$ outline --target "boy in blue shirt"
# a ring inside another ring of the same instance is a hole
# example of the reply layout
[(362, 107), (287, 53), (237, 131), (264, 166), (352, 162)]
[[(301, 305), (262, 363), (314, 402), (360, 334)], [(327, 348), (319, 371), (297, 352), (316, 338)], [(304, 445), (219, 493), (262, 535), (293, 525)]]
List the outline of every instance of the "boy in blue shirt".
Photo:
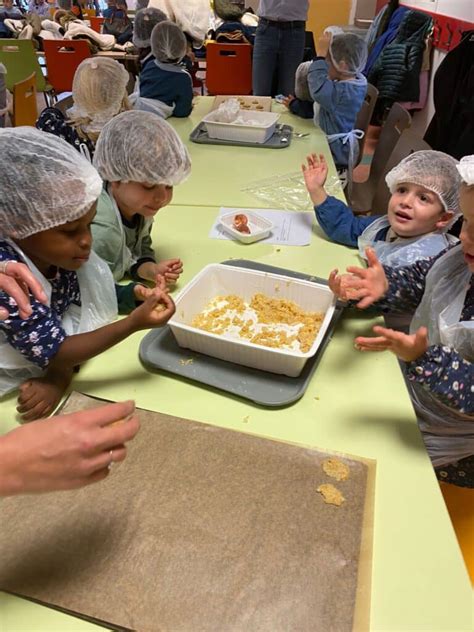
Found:
[[(178, 117), (188, 117), (192, 110), (193, 89), (191, 76), (179, 63), (187, 53), (187, 43), (185, 35), (177, 25), (170, 21), (163, 21), (156, 25), (151, 34), (150, 43), (153, 56), (146, 60), (142, 68), (139, 79), (139, 94), (138, 109), (151, 110), (166, 118), (172, 115)], [(150, 103), (150, 99), (159, 103)]]
[(317, 56), (308, 67), (307, 79), (310, 97), (314, 102), (297, 99), (291, 94), (283, 101), (291, 112), (305, 118), (313, 117), (314, 121), (327, 135), (334, 161), (338, 170), (347, 168), (351, 171), (358, 154), (358, 140), (354, 129), (356, 118), (366, 95), (367, 87), (367, 80), (361, 72), (365, 65), (367, 56), (367, 48), (364, 40), (353, 34), (348, 33), (334, 36), (326, 35), (318, 41)]
[(337, 243), (359, 248), (360, 255), (365, 258), (365, 251), (368, 246), (372, 247), (383, 265), (398, 267), (413, 264), (422, 259), (430, 258), (456, 243), (457, 239), (446, 233), (459, 213), (459, 195), (460, 177), (456, 167), (457, 161), (449, 155), (433, 150), (416, 151), (404, 159), (386, 175), (386, 181), (392, 195), (389, 201), (386, 215), (355, 216), (346, 204), (325, 192), (324, 185), (327, 175), (327, 165), (323, 156), (310, 155), (307, 159), (307, 165), (302, 165), (306, 186), (311, 198), (319, 224), (329, 238)]

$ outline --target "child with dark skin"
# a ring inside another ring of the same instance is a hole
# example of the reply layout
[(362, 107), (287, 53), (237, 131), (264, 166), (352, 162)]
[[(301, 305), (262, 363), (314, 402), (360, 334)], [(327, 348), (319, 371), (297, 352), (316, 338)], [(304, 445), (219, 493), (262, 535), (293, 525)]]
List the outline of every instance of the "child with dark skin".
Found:
[[(174, 304), (164, 290), (164, 279), (153, 289), (133, 284), (114, 288), (113, 278), (107, 266), (92, 251), (91, 225), (96, 212), (96, 202), (103, 185), (95, 169), (64, 141), (48, 134), (27, 128), (17, 128), (0, 132), (0, 148), (9, 156), (5, 164), (16, 163), (19, 167), (12, 172), (0, 171), (0, 186), (9, 178), (8, 195), (0, 204), (3, 237), (0, 241), (0, 261), (24, 261), (42, 285), (49, 298), (46, 306), (31, 296), (32, 315), (25, 321), (20, 317), (17, 307), (5, 293), (0, 292), (0, 306), (9, 311), (9, 317), (1, 322), (0, 391), (4, 394), (19, 386), (18, 411), (27, 422), (50, 414), (61, 399), (72, 378), (74, 367), (106, 350), (137, 331), (163, 325), (174, 314)], [(122, 320), (110, 322), (116, 314), (116, 299), (120, 307), (134, 308), (137, 300), (145, 301)], [(28, 191), (36, 185), (35, 203), (28, 202)], [(57, 188), (57, 180), (63, 182), (63, 187)], [(73, 321), (73, 326), (65, 324), (68, 319)]]

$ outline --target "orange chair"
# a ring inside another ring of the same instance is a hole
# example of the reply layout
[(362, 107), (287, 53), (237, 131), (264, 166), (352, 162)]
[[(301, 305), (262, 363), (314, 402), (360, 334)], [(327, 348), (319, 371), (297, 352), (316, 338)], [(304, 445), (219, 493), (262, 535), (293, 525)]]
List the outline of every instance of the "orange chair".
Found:
[(35, 72), (27, 78), (17, 83), (13, 87), (13, 113), (12, 120), (13, 126), (35, 126), (38, 117), (37, 104), (36, 77)]
[(83, 40), (43, 40), (46, 62), (48, 81), (52, 86), (56, 94), (64, 92), (70, 92), (72, 88), (73, 77), (78, 66), (83, 60), (91, 56), (90, 50), (87, 41)]
[(206, 82), (208, 93), (224, 95), (228, 94), (235, 95), (247, 95), (252, 93), (252, 46), (249, 44), (235, 44), (208, 43), (206, 49)]
[(89, 19), (90, 21), (90, 25), (91, 29), (98, 33), (102, 33), (101, 32), (104, 21), (105, 17), (92, 17), (92, 15)]

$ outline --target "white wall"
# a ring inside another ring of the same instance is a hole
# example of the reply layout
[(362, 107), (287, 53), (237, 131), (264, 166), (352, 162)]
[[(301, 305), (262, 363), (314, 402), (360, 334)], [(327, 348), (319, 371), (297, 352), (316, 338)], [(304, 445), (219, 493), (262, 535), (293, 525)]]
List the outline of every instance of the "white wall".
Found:
[(411, 8), (429, 11), (467, 21), (474, 22), (474, 0), (401, 0), (400, 4)]

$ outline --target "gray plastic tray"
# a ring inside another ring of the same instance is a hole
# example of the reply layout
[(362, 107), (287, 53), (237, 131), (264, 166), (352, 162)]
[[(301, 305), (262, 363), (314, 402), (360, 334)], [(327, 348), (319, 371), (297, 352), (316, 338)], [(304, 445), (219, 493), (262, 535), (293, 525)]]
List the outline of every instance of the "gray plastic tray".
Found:
[[(305, 391), (330, 339), (343, 310), (342, 306), (338, 305), (324, 338), (316, 354), (307, 361), (301, 375), (295, 378), (262, 371), (225, 361), (179, 347), (171, 331), (168, 326), (149, 332), (141, 342), (139, 356), (142, 363), (148, 370), (159, 370), (172, 373), (182, 378), (203, 384), (229, 393), (267, 407), (280, 407), (289, 405), (301, 398)], [(247, 260), (226, 260), (222, 264), (274, 273), (325, 284), (326, 280), (312, 276)]]
[(236, 141), (232, 141), (210, 138), (205, 127), (205, 123), (201, 122), (191, 133), (189, 138), (192, 142), (205, 144), (235, 146), (246, 146), (258, 148), (268, 148), (279, 149), (287, 147), (290, 145), (292, 137), (293, 127), (289, 125), (277, 125), (275, 132), (265, 143), (256, 143)]

